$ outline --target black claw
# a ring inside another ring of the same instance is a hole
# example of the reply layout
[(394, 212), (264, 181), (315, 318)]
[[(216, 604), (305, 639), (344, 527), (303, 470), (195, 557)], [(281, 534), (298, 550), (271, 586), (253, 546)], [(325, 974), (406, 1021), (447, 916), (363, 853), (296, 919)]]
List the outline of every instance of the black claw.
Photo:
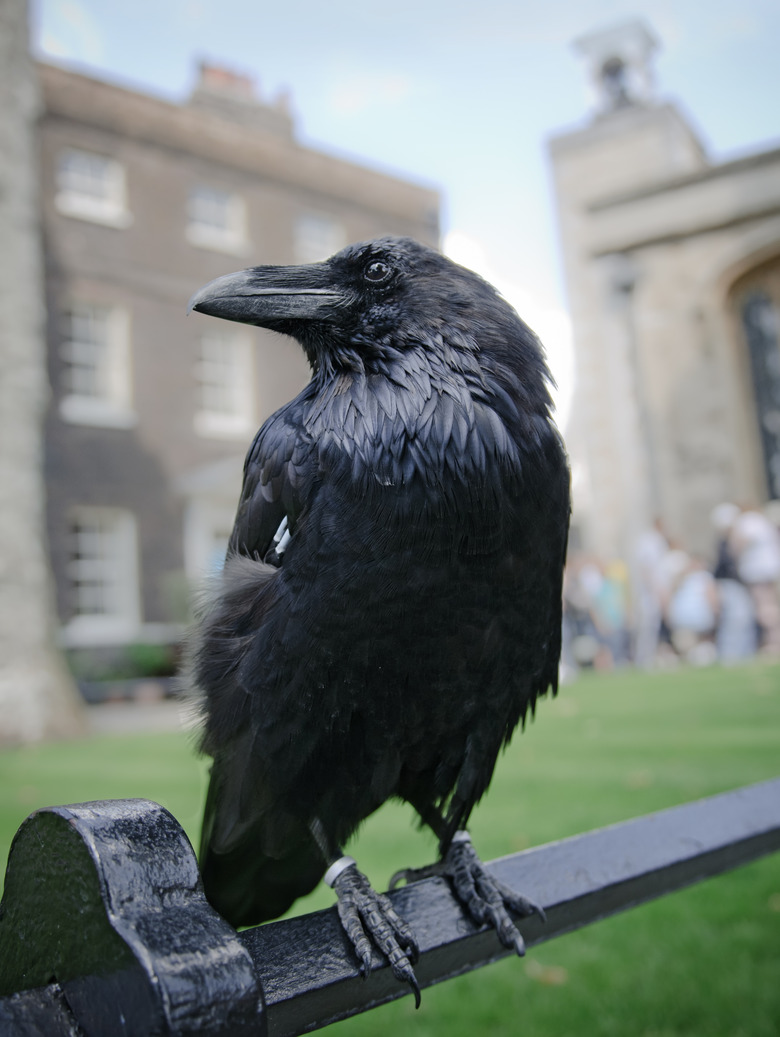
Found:
[(413, 970), (408, 978), (408, 982), (412, 989), (415, 999), (415, 1010), (419, 1009), (421, 1005), (421, 993), (419, 985)]
[(389, 883), (389, 889), (393, 890), (402, 882), (409, 884), (429, 877), (441, 875), (442, 871), (441, 861), (438, 863), (418, 868), (407, 868), (396, 871), (391, 877)]
[(404, 956), (391, 963), (391, 968), (396, 979), (400, 982), (409, 984), (415, 997), (415, 1007), (419, 1009), (421, 1001), (421, 994), (419, 985), (413, 968), (409, 958)]
[(414, 994), (416, 1007), (420, 1007), (421, 999), (420, 989), (412, 965), (419, 959), (419, 948), (411, 928), (396, 912), (386, 896), (375, 892), (366, 878), (353, 864), (336, 878), (334, 885), (338, 898), (338, 912), (344, 929), (360, 962), (360, 973), (365, 980), (371, 971), (371, 942), (375, 945), (388, 961), (395, 977), (401, 982), (409, 984)]
[(361, 975), (364, 980), (368, 978), (371, 972), (372, 958), (370, 951), (366, 955), (365, 953), (361, 954), (360, 950), (356, 946), (355, 948), (356, 953), (360, 960), (360, 965), (359, 970)]
[(391, 965), (393, 973), (396, 979), (403, 983), (408, 983), (411, 988), (415, 998), (415, 1008), (419, 1008), (421, 1003), (421, 991), (413, 968), (408, 958), (404, 957), (395, 961)]
[(409, 869), (400, 869), (393, 874), (390, 879), (388, 888), (393, 891), (402, 882), (408, 882)]

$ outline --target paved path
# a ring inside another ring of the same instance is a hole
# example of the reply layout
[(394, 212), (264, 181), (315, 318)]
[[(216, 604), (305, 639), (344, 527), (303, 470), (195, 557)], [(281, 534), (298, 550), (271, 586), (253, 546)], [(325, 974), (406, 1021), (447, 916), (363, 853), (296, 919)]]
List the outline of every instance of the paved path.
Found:
[(131, 734), (147, 732), (188, 730), (193, 726), (191, 720), (191, 707), (170, 699), (148, 702), (111, 702), (87, 707), (87, 717), (90, 731), (95, 734)]

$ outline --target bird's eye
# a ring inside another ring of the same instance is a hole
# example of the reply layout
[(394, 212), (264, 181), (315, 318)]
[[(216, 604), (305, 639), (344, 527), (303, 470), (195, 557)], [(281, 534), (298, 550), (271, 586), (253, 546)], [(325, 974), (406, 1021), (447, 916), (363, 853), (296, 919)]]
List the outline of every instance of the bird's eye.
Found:
[(367, 264), (364, 270), (364, 278), (368, 281), (374, 284), (378, 284), (387, 281), (391, 275), (392, 271), (390, 266), (384, 262), (378, 260), (374, 260)]

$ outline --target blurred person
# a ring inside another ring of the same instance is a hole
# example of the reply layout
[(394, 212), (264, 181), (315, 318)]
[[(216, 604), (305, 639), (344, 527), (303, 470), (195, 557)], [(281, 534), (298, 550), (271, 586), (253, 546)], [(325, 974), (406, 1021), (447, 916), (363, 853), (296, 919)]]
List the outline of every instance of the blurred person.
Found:
[[(580, 669), (592, 665), (598, 649), (595, 628), (591, 612), (591, 601), (587, 573), (590, 562), (589, 558), (583, 554), (571, 555), (564, 570), (563, 595), (563, 637), (562, 660), (565, 672), (575, 673)], [(582, 578), (582, 571), (586, 571), (586, 578)]]
[(610, 668), (614, 665), (623, 665), (630, 660), (630, 638), (628, 629), (627, 578), (627, 569), (622, 561), (614, 560), (605, 566), (599, 566), (599, 582), (593, 586), (591, 609), (596, 633), (601, 646), (601, 664), (603, 668)]
[(756, 616), (751, 593), (739, 577), (738, 564), (732, 535), (735, 523), (740, 514), (740, 508), (732, 503), (725, 502), (712, 509), (710, 520), (717, 534), (716, 558), (713, 571), (718, 595), (718, 621), (716, 633), (716, 646), (719, 660), (727, 664), (752, 657), (758, 649)]
[(661, 520), (657, 518), (652, 527), (642, 532), (637, 539), (634, 551), (635, 638), (634, 643), (634, 660), (637, 666), (649, 669), (655, 665), (662, 628), (664, 589), (664, 561), (670, 550), (670, 544), (664, 532)]
[(706, 665), (715, 662), (717, 658), (715, 639), (718, 622), (718, 598), (715, 578), (701, 558), (688, 556), (680, 567), (671, 587), (666, 614), (672, 645), (679, 656), (695, 665)]
[(601, 670), (611, 669), (614, 661), (610, 638), (612, 619), (610, 615), (610, 589), (606, 584), (604, 569), (603, 565), (599, 559), (592, 557), (585, 560), (580, 570), (579, 577), (584, 599), (587, 603), (592, 642), (591, 650), (592, 654), (591, 663), (594, 669)]
[(749, 507), (743, 507), (734, 522), (729, 540), (735, 555), (738, 577), (750, 592), (760, 633), (760, 649), (763, 653), (775, 656), (780, 654), (780, 603), (777, 584), (780, 579), (780, 532), (770, 519), (759, 510)]

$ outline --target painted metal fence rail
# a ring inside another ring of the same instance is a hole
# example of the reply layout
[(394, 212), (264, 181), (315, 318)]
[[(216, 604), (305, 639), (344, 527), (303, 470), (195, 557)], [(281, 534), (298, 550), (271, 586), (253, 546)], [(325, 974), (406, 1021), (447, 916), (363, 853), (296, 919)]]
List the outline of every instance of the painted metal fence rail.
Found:
[[(364, 981), (333, 909), (237, 932), (210, 908), (200, 888), (194, 852), (178, 822), (158, 804), (143, 800), (101, 802), (38, 810), (20, 827), (10, 853), (0, 917), (0, 1036), (93, 1037), (205, 1034), (293, 1037), (409, 994), (377, 956), (370, 976)], [(504, 882), (532, 897), (548, 913), (545, 925), (534, 918), (519, 923), (529, 947), (780, 849), (780, 778), (604, 828), (493, 861), (490, 866)], [(487, 964), (507, 954), (493, 933), (466, 920), (445, 881), (433, 877), (392, 892), (395, 909), (413, 925), (422, 951), (415, 971), (423, 988)]]

